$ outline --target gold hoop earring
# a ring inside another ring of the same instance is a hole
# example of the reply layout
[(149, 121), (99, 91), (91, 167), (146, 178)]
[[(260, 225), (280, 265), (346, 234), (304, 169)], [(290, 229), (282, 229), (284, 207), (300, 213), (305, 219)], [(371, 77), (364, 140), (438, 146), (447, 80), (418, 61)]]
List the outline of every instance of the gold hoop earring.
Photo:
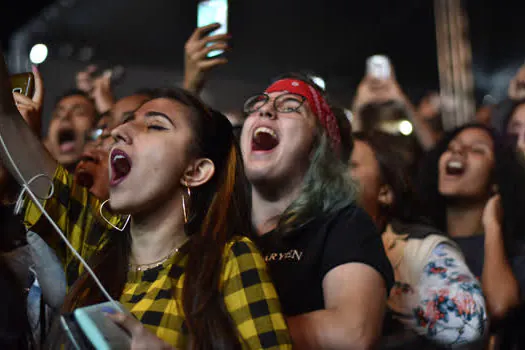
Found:
[[(185, 225), (188, 221), (188, 210), (184, 194), (182, 194), (182, 203), (184, 219)], [(186, 187), (188, 199), (188, 202), (191, 196), (191, 191), (189, 187), (186, 183)]]
[(102, 203), (99, 209), (99, 212), (102, 219), (108, 224), (115, 229), (121, 232), (124, 231), (131, 217), (131, 215), (128, 215), (126, 220), (122, 228), (117, 227), (117, 226), (112, 223), (104, 216), (103, 212), (103, 208), (105, 204), (110, 200), (108, 199), (103, 202)]

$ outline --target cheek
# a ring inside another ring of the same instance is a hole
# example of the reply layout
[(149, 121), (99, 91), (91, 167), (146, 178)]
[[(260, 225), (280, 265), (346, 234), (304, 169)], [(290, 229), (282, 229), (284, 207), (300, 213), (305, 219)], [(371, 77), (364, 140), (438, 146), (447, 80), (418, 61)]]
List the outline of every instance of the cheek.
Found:
[(472, 162), (473, 166), (474, 173), (477, 179), (484, 185), (491, 181), (491, 177), (493, 168), (493, 163), (492, 161), (482, 160), (476, 160)]
[(286, 127), (286, 137), (289, 141), (289, 145), (301, 151), (309, 151), (313, 144), (315, 137), (315, 127), (304, 123), (292, 123)]
[(55, 120), (51, 120), (48, 127), (48, 135), (54, 136), (58, 127), (58, 121), (54, 119)]
[(148, 143), (144, 148), (140, 149), (142, 157), (145, 161), (146, 169), (142, 169), (151, 176), (155, 176), (164, 185), (169, 185), (166, 183), (171, 183), (179, 180), (185, 170), (185, 166), (187, 163), (187, 156), (189, 149), (189, 144), (182, 142), (177, 142), (171, 139), (163, 138)]
[(446, 152), (439, 158), (438, 165), (438, 173), (443, 173), (446, 167), (446, 163), (447, 163), (449, 158), (447, 152)]

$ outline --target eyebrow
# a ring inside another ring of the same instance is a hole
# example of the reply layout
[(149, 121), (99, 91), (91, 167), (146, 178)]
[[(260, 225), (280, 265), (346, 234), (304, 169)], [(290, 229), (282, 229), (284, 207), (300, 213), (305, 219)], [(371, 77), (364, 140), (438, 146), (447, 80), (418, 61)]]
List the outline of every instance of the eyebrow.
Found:
[(165, 114), (161, 112), (151, 111), (149, 113), (148, 111), (145, 115), (146, 118), (150, 117), (155, 117), (159, 116), (165, 118), (168, 122), (174, 126), (174, 124), (172, 120)]

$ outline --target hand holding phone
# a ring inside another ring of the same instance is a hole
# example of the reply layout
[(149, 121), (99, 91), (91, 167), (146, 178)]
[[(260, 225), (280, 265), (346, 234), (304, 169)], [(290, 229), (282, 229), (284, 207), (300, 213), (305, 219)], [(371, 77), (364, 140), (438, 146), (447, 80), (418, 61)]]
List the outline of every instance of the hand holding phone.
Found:
[(193, 93), (198, 94), (203, 87), (206, 79), (206, 73), (210, 70), (217, 66), (226, 64), (228, 61), (224, 55), (212, 58), (208, 57), (209, 53), (219, 50), (223, 51), (228, 49), (229, 34), (221, 34), (209, 36), (209, 33), (215, 31), (220, 25), (215, 23), (206, 26), (197, 28), (186, 42), (185, 47), (184, 76), (183, 88)]
[(33, 69), (33, 73), (24, 73), (11, 76), (11, 81), (13, 89), (13, 98), (16, 104), (17, 109), (36, 135), (41, 135), (41, 119), (44, 95), (44, 91), (42, 79), (38, 70), (35, 66)]
[(508, 90), (508, 95), (510, 99), (515, 101), (519, 101), (525, 98), (525, 63), (519, 70), (510, 82)]
[[(197, 16), (197, 27), (201, 28), (215, 23), (221, 25), (216, 30), (206, 33), (210, 36), (213, 36), (221, 34), (228, 34), (228, 0), (203, 0), (198, 3)], [(207, 57), (210, 58), (223, 54), (224, 50), (219, 49), (208, 52)], [(211, 46), (211, 42), (206, 45)]]
[(12, 92), (16, 92), (28, 97), (31, 98), (33, 97), (35, 84), (34, 81), (34, 75), (30, 72), (26, 72), (28, 73), (23, 73), (10, 76), (10, 79), (12, 87)]
[(387, 56), (381, 55), (375, 55), (368, 58), (366, 62), (367, 70), (367, 75), (368, 75), (376, 79), (383, 80), (388, 80), (391, 76), (391, 70), (390, 61)]

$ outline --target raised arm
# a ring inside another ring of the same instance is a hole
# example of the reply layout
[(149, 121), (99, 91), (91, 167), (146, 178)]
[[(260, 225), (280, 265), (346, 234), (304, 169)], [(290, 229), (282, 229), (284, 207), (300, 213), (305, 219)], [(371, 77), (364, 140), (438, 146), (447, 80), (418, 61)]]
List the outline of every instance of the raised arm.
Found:
[(209, 33), (219, 28), (220, 24), (210, 24), (210, 25), (202, 27), (196, 29), (187, 41), (184, 48), (185, 52), (184, 75), (183, 88), (197, 95), (201, 92), (208, 77), (208, 72), (217, 66), (226, 64), (228, 61), (225, 57), (207, 58), (208, 53), (214, 50), (227, 50), (228, 46), (227, 42), (229, 38), (229, 34), (223, 34), (208, 36)]
[(380, 336), (386, 303), (387, 293), (384, 280), (380, 273), (369, 266), (361, 263), (348, 263), (335, 268), (326, 275), (323, 282), (323, 289), (326, 309), (287, 318), (288, 326), (295, 346), (300, 349), (373, 349)]
[[(45, 149), (39, 139), (24, 120), (21, 116), (15, 105), (11, 90), (9, 76), (5, 62), (2, 58), (0, 61), (0, 156), (4, 165), (13, 176), (18, 183), (23, 184), (39, 174), (52, 178), (57, 166), (56, 162)], [(30, 188), (40, 197), (45, 197), (49, 190), (49, 181), (39, 179), (34, 181)], [(15, 171), (14, 161), (19, 171)]]

